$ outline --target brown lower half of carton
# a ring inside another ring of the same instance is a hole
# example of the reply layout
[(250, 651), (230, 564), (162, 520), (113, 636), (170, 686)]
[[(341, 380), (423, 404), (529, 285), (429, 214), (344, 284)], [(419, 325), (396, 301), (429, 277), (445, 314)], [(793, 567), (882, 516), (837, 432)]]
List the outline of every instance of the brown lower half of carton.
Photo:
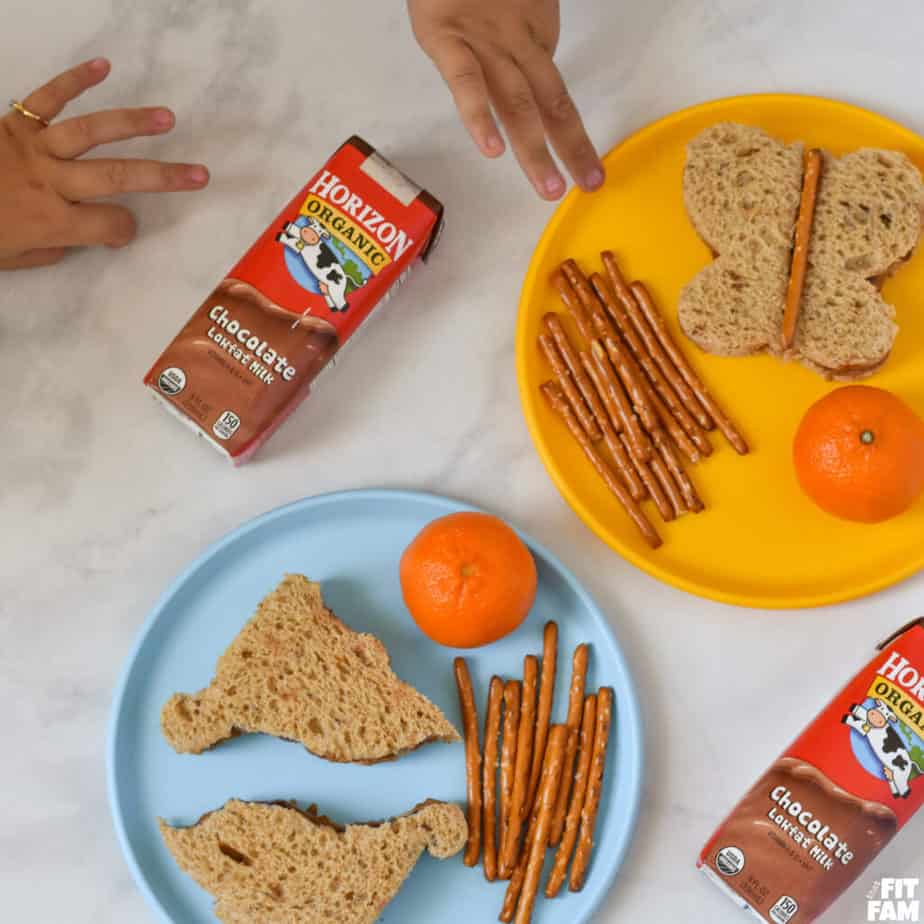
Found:
[(272, 302), (252, 285), (232, 278), (224, 280), (200, 307), (155, 364), (145, 381), (161, 398), (219, 448), (233, 458), (258, 446), (307, 394), (310, 384), (339, 349), (337, 331), (327, 321), (307, 315), (295, 315)]
[(808, 924), (816, 919), (857, 877), (897, 832), (897, 817), (887, 805), (860, 799), (840, 788), (814, 766), (794, 757), (780, 758), (755, 785), (718, 829), (701, 860), (712, 876), (770, 924)]

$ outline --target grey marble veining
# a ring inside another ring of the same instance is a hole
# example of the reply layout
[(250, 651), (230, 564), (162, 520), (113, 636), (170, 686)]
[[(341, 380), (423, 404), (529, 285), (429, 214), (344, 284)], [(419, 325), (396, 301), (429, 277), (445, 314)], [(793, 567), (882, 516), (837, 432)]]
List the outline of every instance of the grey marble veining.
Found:
[[(924, 579), (919, 577), (870, 600), (811, 613), (763, 616), (698, 600), (656, 583), (604, 549), (559, 498), (534, 452), (520, 413), (512, 357), (516, 305), (523, 272), (551, 208), (534, 198), (509, 157), (493, 165), (480, 160), (459, 126), (437, 75), (413, 44), (402, 4), (352, 0), (323, 4), (220, 0), (53, 3), (42, 0), (6, 0), (0, 42), (1, 97), (19, 96), (71, 63), (99, 53), (114, 59), (113, 76), (78, 108), (169, 103), (179, 121), (171, 136), (121, 149), (209, 163), (214, 182), (197, 196), (134, 199), (143, 235), (122, 253), (89, 253), (49, 270), (0, 277), (0, 474), (0, 700), (7, 708), (0, 731), (0, 918), (33, 924), (146, 924), (154, 919), (136, 892), (112, 834), (105, 795), (104, 746), (111, 689), (138, 628), (165, 584), (207, 544), (252, 515), (309, 493), (371, 485), (422, 487), (481, 503), (520, 523), (570, 564), (609, 614), (635, 666), (648, 726), (649, 772), (638, 838), (599, 920), (736, 924), (740, 913), (695, 874), (693, 859), (712, 826), (783, 742), (761, 743), (746, 715), (771, 700), (782, 727), (796, 733), (880, 636), (924, 609)], [(447, 203), (449, 222), (440, 252), (354, 346), (253, 466), (234, 472), (154, 407), (139, 384), (145, 369), (204, 295), (307, 176), (344, 137), (359, 130)], [(882, 4), (739, 0), (565, 1), (560, 62), (601, 150), (655, 117), (708, 98), (767, 90), (814, 92), (873, 107), (922, 131), (920, 52), (924, 10), (918, 0)], [(872, 866), (829, 918), (849, 924), (866, 920), (862, 895), (877, 875), (919, 875), (923, 865), (920, 818)], [(790, 661), (796, 656), (814, 666), (793, 684)]]

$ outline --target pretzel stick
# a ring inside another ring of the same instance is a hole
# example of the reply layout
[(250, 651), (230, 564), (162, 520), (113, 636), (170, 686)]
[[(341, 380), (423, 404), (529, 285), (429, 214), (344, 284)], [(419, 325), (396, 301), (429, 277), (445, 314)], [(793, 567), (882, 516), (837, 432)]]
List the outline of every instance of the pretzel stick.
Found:
[(493, 676), (490, 683), (487, 709), (485, 722), (483, 768), (483, 817), (482, 836), (484, 851), (484, 873), (487, 880), (493, 882), (497, 877), (496, 806), (498, 743), (500, 728), (501, 707), (504, 693), (504, 684), (500, 677)]
[(697, 397), (700, 403), (710, 415), (727, 440), (739, 454), (747, 454), (749, 450), (746, 442), (735, 426), (716, 401), (674, 340), (660, 312), (652, 301), (647, 303), (641, 301), (639, 306), (661, 343), (666, 353), (670, 357), (681, 376)]
[[(630, 455), (645, 460), (649, 459), (653, 453), (650, 441), (634, 412), (631, 404), (620, 381), (599, 341), (594, 340), (591, 344), (592, 367), (586, 362), (582, 360), (585, 369), (597, 388), (615, 428), (623, 434), (630, 447)], [(621, 426), (617, 426), (617, 420)]]
[(633, 358), (618, 339), (607, 336), (603, 340), (607, 354), (629, 395), (634, 409), (648, 433), (660, 427), (660, 421), (649, 398), (645, 380)]
[(653, 389), (649, 389), (649, 397), (663, 426), (669, 433), (680, 450), (695, 464), (701, 461), (702, 457), (712, 455), (713, 448), (708, 438), (706, 431), (698, 427), (692, 435), (687, 434), (680, 425), (659, 396)]
[(550, 740), (543, 759), (540, 777), (539, 793), (530, 814), (530, 821), (524, 841), (524, 847), (519, 856), (512, 872), (499, 919), (503, 921), (511, 921), (515, 912), (517, 902), (522, 890), (532, 844), (535, 838), (535, 832), (541, 805), (541, 793), (548, 777), (552, 752)]
[(567, 876), (567, 871), (578, 835), (581, 811), (585, 800), (590, 768), (596, 717), (597, 698), (595, 694), (589, 694), (584, 702), (577, 766), (574, 777), (574, 786), (566, 818), (563, 836), (555, 856), (553, 867), (544, 893), (547, 898), (553, 898), (557, 896)]
[[(653, 499), (661, 517), (666, 522), (674, 519), (685, 509), (669, 472), (654, 455), (650, 438), (640, 427), (606, 355), (596, 339), (591, 346), (596, 366), (593, 371), (589, 363), (585, 363), (585, 368), (600, 392), (609, 402), (607, 406), (611, 416), (615, 414), (622, 419), (626, 438), (630, 432), (634, 434), (633, 441), (625, 440), (627, 450), (635, 470), (647, 492)], [(631, 358), (623, 351), (617, 354), (618, 368), (623, 372), (630, 391), (639, 394), (639, 401), (645, 400), (639, 393), (642, 386), (631, 365)], [(615, 338), (606, 337), (607, 346), (615, 351), (622, 349)], [(657, 434), (664, 433), (659, 426), (652, 431)]]
[[(648, 434), (639, 427), (637, 417), (629, 406), (618, 378), (598, 341), (594, 341), (591, 347), (598, 375), (606, 384), (605, 394), (609, 394), (627, 425), (623, 434), (625, 445), (636, 472), (649, 495), (653, 500), (662, 519), (666, 522), (673, 520), (683, 509), (671, 501), (677, 496), (676, 487), (652, 448), (652, 441)], [(618, 369), (625, 377), (623, 381), (629, 391), (641, 401), (641, 386), (631, 367), (631, 360), (625, 352), (615, 352), (621, 349), (617, 341), (608, 337), (606, 341), (608, 347), (616, 356)], [(656, 434), (664, 433), (660, 427), (654, 427), (652, 432)], [(630, 433), (635, 433), (634, 443), (628, 438)], [(618, 401), (620, 395), (623, 401)]]
[[(589, 646), (581, 643), (575, 650), (572, 657), (572, 673), (569, 690), (569, 703), (566, 723), (567, 727), (576, 730), (580, 728), (589, 657)], [(566, 751), (562, 782), (556, 801), (554, 815), (549, 837), (549, 846), (557, 846), (561, 839), (572, 780), (572, 775), (577, 746), (576, 740), (573, 748), (569, 747)]]
[(563, 262), (560, 268), (563, 274), (577, 295), (598, 336), (602, 336), (606, 333), (612, 333), (612, 327), (600, 301), (599, 296), (590, 285), (586, 276), (574, 260), (569, 258)]
[(554, 694), (557, 665), (558, 627), (554, 621), (548, 621), (544, 628), (542, 665), (536, 729), (527, 797), (527, 806), (531, 808), (534, 804), (545, 754)]
[[(663, 470), (661, 479), (657, 478), (648, 465), (654, 458), (652, 442), (647, 433), (641, 428), (624, 392), (622, 385), (612, 367), (606, 353), (597, 340), (590, 345), (594, 361), (593, 369), (585, 362), (585, 367), (607, 404), (611, 417), (615, 414), (619, 415), (624, 424), (623, 436), (625, 445), (636, 472), (648, 493), (652, 498), (663, 520), (669, 521), (675, 518), (676, 514), (667, 494), (662, 486)], [(636, 381), (628, 364), (624, 364), (626, 373), (630, 381)], [(615, 348), (619, 344), (612, 338), (606, 338)], [(629, 359), (624, 352), (618, 355), (623, 359)], [(661, 432), (659, 427), (654, 432)]]
[(656, 550), (661, 544), (661, 539), (641, 509), (618, 477), (596, 450), (577, 420), (559, 386), (551, 382), (547, 382), (539, 387), (551, 408), (561, 417), (589, 460), (603, 480), (608, 488), (622, 505), (650, 547)]
[(504, 718), (502, 740), (500, 786), (498, 854), (498, 879), (510, 879), (511, 869), (504, 864), (504, 848), (507, 833), (512, 795), (521, 702), (521, 683), (516, 680), (509, 680), (504, 687)]
[(548, 776), (551, 747), (547, 747), (541, 770), (539, 794), (532, 811), (529, 824), (524, 842), (524, 847), (510, 876), (499, 918), (500, 922), (509, 922), (513, 920), (518, 900), (522, 890), (532, 844), (535, 839), (535, 833), (539, 810), (541, 806), (541, 794)]
[(651, 300), (646, 287), (641, 282), (636, 282), (629, 286), (622, 275), (615, 257), (611, 251), (607, 250), (601, 253), (606, 275), (612, 289), (646, 348), (674, 390), (677, 396), (700, 427), (708, 430), (714, 426), (713, 420), (699, 402), (695, 394), (682, 377), (640, 308), (640, 302), (644, 299)]
[(541, 795), (534, 836), (531, 842), (522, 893), (518, 903), (514, 924), (530, 924), (539, 888), (547, 846), (548, 833), (552, 818), (556, 795), (560, 788), (563, 765), (564, 752), (577, 737), (577, 731), (556, 725), (552, 730), (550, 738), (550, 756), (548, 773)]
[(538, 340), (540, 346), (571, 406), (579, 420), (585, 432), (592, 441), (596, 441), (602, 438), (602, 434), (592, 413), (577, 387), (573, 377), (550, 336), (546, 334), (540, 334)]
[(795, 233), (795, 238), (782, 327), (782, 350), (786, 352), (792, 348), (797, 328), (806, 273), (808, 252), (814, 217), (817, 195), (823, 164), (823, 155), (819, 149), (811, 149), (807, 155), (799, 213)]
[[(590, 316), (597, 336), (606, 342), (607, 338), (620, 343), (625, 340), (634, 359), (630, 365), (630, 372), (638, 371), (637, 380), (645, 386), (646, 393), (661, 393), (664, 400), (673, 408), (679, 404), (669, 385), (660, 379), (657, 369), (651, 367), (644, 350), (625, 313), (617, 304), (599, 274), (593, 274), (590, 283), (573, 259), (569, 259), (562, 264), (561, 271), (577, 294), (586, 315)], [(636, 408), (649, 431), (657, 425), (657, 419), (652, 408), (650, 420), (646, 420), (643, 409), (635, 402)], [(688, 415), (680, 422), (690, 433), (705, 436)], [(648, 384), (635, 362), (641, 364), (653, 387), (648, 389)]]
[(655, 441), (657, 449), (666, 466), (680, 490), (682, 496), (685, 509), (691, 512), (698, 513), (704, 509), (704, 505), (695, 488), (693, 483), (679, 461), (670, 442), (665, 438), (656, 438)]
[[(613, 254), (608, 250), (601, 254), (606, 272), (606, 280), (599, 274), (593, 274), (591, 282), (633, 354), (644, 370), (651, 384), (661, 397), (684, 430), (691, 438), (696, 434), (702, 434), (714, 424), (665, 353), (666, 369), (661, 366), (655, 351), (660, 346), (657, 336), (652, 336), (653, 350), (636, 322), (636, 318), (647, 326), (647, 320), (641, 311), (636, 297), (623, 278)], [(677, 385), (689, 395), (690, 407), (676, 389)], [(670, 368), (672, 375), (665, 370)]]
[(653, 501), (658, 512), (662, 519), (666, 522), (676, 519), (676, 513), (667, 495), (661, 485), (661, 481), (657, 478), (652, 470), (650, 462), (644, 462), (632, 458), (636, 471)]
[(593, 339), (594, 335), (590, 320), (577, 295), (565, 276), (559, 271), (554, 274), (553, 279), (562, 301), (575, 323), (581, 336), (588, 342)]
[(468, 823), (469, 831), (463, 861), (469, 867), (474, 866), (478, 863), (481, 851), (481, 829), (482, 815), (481, 792), (481, 758), (477, 714), (471, 680), (467, 664), (464, 658), (459, 657), (454, 660), (454, 669), (461, 707), (465, 744), (468, 805)]
[[(630, 494), (635, 501), (645, 498), (646, 492), (631, 463), (594, 386), (584, 366), (576, 354), (557, 315), (549, 313), (544, 316), (545, 324), (581, 391), (603, 435), (604, 441), (609, 450), (619, 474), (629, 489)], [(538, 769), (535, 779), (538, 783)]]
[[(499, 917), (501, 922), (512, 922), (516, 913), (516, 921), (530, 921), (545, 853), (548, 832), (555, 795), (560, 784), (568, 737), (573, 732), (564, 725), (553, 725), (550, 730), (547, 750), (543, 763), (538, 796), (532, 812), (524, 846), (510, 880)], [(534, 867), (533, 856), (538, 854), (537, 871)], [(531, 884), (531, 898), (529, 893)]]
[[(646, 315), (656, 311), (653, 298), (645, 284), (635, 280), (625, 291), (626, 295), (620, 298), (631, 321), (645, 346), (689, 413), (703, 430), (713, 429), (715, 424), (712, 418), (702, 405), (695, 393), (686, 382), (665, 349), (655, 330), (648, 321)], [(612, 253), (605, 252), (603, 256), (610, 282), (620, 273)], [(644, 302), (648, 307), (647, 312), (641, 309)], [(625, 287), (625, 282), (619, 277), (621, 284)]]
[(592, 758), (587, 791), (581, 815), (580, 833), (569, 880), (569, 889), (573, 892), (580, 891), (584, 885), (593, 847), (593, 838), (599, 807), (605, 770), (607, 746), (611, 727), (613, 694), (610, 688), (601, 688), (597, 695), (598, 701)]
[(668, 506), (662, 510), (659, 506), (659, 513), (665, 522), (669, 522), (684, 514), (686, 510), (685, 504), (681, 493), (670, 471), (660, 456), (656, 454), (648, 464), (648, 466), (668, 501)]
[(527, 815), (526, 799), (530, 773), (536, 716), (536, 698), (538, 678), (538, 661), (534, 655), (527, 655), (524, 659), (524, 671), (516, 758), (512, 796), (510, 806), (506, 841), (502, 846), (504, 868), (513, 869), (519, 855), (520, 838)]
[(664, 376), (645, 346), (635, 329), (625, 308), (612, 293), (603, 277), (594, 273), (590, 281), (613, 318), (620, 333), (654, 393), (658, 395), (683, 430), (690, 435), (705, 432), (691, 415), (675, 392), (669, 380)]
[(598, 294), (590, 285), (586, 277), (573, 260), (569, 259), (562, 264), (561, 270), (564, 275), (581, 302), (584, 312), (590, 319), (596, 337), (601, 338), (609, 336), (618, 338), (618, 333), (607, 314)]

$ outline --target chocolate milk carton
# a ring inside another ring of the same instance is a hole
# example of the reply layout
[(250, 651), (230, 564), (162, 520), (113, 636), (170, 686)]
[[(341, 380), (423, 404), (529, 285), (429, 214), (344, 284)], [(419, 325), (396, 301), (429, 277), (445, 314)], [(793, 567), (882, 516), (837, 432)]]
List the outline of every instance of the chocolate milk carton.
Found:
[(752, 917), (770, 924), (809, 924), (825, 911), (924, 804), (924, 619), (897, 632), (763, 775), (719, 827), (700, 854), (698, 866)]
[(248, 460), (308, 394), (311, 384), (339, 350), (406, 277), (411, 268), (431, 251), (442, 225), (443, 206), (402, 174), (363, 140), (355, 136), (346, 141), (297, 194), (206, 299), (148, 372), (144, 383), (167, 408), (236, 464)]

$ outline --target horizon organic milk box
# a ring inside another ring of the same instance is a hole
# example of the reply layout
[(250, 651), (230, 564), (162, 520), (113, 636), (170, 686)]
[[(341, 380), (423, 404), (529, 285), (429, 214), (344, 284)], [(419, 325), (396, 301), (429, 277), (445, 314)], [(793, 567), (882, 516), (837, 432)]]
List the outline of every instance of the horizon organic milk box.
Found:
[(860, 671), (757, 782), (722, 823), (702, 851), (697, 865), (748, 913), (767, 924), (809, 924), (817, 919), (854, 881), (924, 803), (924, 622), (922, 618), (898, 631), (881, 645), (875, 657)]
[(403, 281), (414, 264), (431, 252), (442, 226), (443, 205), (403, 175), (362, 139), (355, 136), (346, 141), (282, 211), (198, 309), (146, 374), (145, 384), (164, 405), (237, 465), (248, 460), (308, 394), (312, 382), (370, 315)]

